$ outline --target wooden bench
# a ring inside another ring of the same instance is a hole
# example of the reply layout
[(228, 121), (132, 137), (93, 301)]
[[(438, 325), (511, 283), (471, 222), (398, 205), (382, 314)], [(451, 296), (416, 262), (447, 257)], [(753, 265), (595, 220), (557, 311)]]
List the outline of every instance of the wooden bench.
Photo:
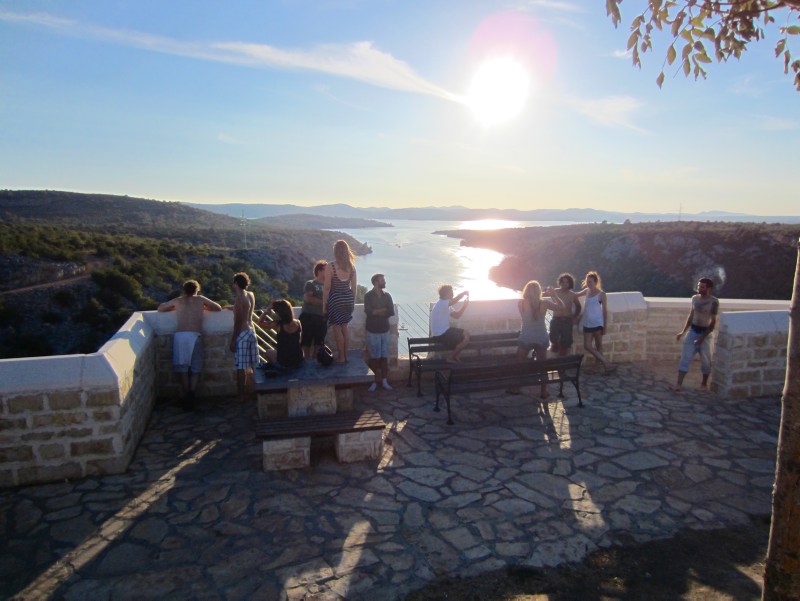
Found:
[(339, 462), (348, 462), (379, 458), (382, 453), (382, 433), (386, 425), (378, 412), (372, 408), (362, 411), (354, 411), (323, 415), (313, 415), (257, 421), (255, 430), (256, 438), (263, 442), (263, 466), (265, 471), (306, 467), (310, 464), (310, 438), (336, 435), (336, 452)]
[(371, 430), (383, 430), (386, 425), (378, 412), (372, 409), (362, 411), (355, 411), (339, 413), (328, 415), (317, 415), (282, 418), (271, 420), (259, 420), (256, 424), (256, 438), (263, 440), (274, 440), (308, 436), (313, 437)]
[[(445, 361), (451, 350), (445, 345), (436, 341), (431, 337), (426, 338), (408, 338), (409, 369), (408, 386), (412, 386), (412, 377), (416, 373), (418, 392), (417, 396), (422, 396), (421, 381), (423, 371), (434, 371), (447, 368), (451, 365)], [(519, 331), (470, 335), (470, 341), (462, 354), (462, 361), (468, 364), (485, 355), (485, 351), (501, 349), (516, 349)]]
[(472, 365), (458, 364), (449, 366), (449, 370), (435, 372), (436, 402), (434, 410), (439, 412), (439, 400), (442, 395), (447, 403), (448, 424), (453, 425), (451, 411), (451, 396), (455, 394), (498, 389), (513, 388), (525, 386), (560, 383), (559, 397), (563, 396), (563, 384), (570, 381), (575, 387), (578, 396), (579, 406), (583, 407), (579, 386), (580, 367), (583, 357), (582, 353), (563, 357), (550, 358), (543, 361), (524, 360), (480, 365)]

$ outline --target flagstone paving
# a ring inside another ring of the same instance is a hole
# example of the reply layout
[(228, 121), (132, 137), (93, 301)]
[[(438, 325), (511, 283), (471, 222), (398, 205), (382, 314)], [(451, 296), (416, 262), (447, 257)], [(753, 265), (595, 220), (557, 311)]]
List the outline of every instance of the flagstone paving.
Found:
[(550, 566), (578, 560), (599, 547), (667, 537), (683, 528), (713, 528), (748, 523), (749, 516), (769, 514), (780, 406), (778, 397), (726, 401), (691, 388), (672, 394), (665, 379), (643, 364), (627, 364), (608, 378), (585, 371), (582, 386), (585, 408), (579, 409), (572, 389), (563, 401), (551, 397), (547, 414), (525, 394), (484, 393), (454, 397), (454, 426), (446, 425), (446, 412), (434, 413), (432, 394), (422, 399), (399, 383), (393, 392), (358, 392), (356, 404), (376, 407), (390, 425), (381, 461), (338, 465), (330, 447), (315, 450), (310, 469), (263, 473), (259, 445), (253, 435), (254, 406), (204, 402), (196, 413), (185, 413), (170, 405), (159, 405), (126, 474), (14, 489), (0, 495), (0, 597), (86, 599), (398, 599), (442, 576), (470, 576), (507, 566)]

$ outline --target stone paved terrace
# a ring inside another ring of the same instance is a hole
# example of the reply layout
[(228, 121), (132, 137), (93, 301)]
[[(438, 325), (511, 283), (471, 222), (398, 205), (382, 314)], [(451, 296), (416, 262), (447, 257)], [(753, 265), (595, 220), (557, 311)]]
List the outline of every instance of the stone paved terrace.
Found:
[(748, 522), (749, 516), (769, 514), (780, 406), (776, 396), (726, 401), (697, 390), (697, 366), (690, 372), (684, 393), (670, 393), (674, 365), (620, 364), (617, 374), (605, 378), (586, 369), (582, 385), (586, 407), (578, 410), (573, 389), (563, 402), (551, 398), (549, 419), (527, 397), (483, 392), (454, 403), (455, 426), (447, 427), (445, 413), (434, 413), (432, 395), (420, 398), (399, 382), (394, 392), (358, 393), (355, 405), (377, 407), (390, 426), (381, 463), (337, 464), (330, 449), (319, 449), (310, 469), (263, 473), (259, 445), (252, 435), (255, 406), (205, 401), (194, 414), (159, 404), (127, 473), (0, 492), (0, 598), (129, 599), (399, 599), (439, 577), (476, 574), (510, 565), (543, 566), (578, 560), (599, 546), (668, 537), (681, 528), (712, 528)]

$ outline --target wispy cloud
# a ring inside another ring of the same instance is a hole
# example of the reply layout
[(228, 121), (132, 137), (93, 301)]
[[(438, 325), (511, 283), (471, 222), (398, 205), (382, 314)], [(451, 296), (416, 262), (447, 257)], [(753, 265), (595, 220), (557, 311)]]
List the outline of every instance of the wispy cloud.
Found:
[(752, 76), (744, 76), (737, 79), (731, 87), (730, 91), (737, 95), (755, 97), (763, 96), (766, 90), (763, 86), (757, 84)]
[(349, 101), (339, 97), (332, 92), (329, 86), (322, 84), (315, 84), (311, 88), (319, 94), (333, 101), (348, 107), (363, 111), (369, 111), (370, 109), (366, 106)]
[(583, 7), (576, 3), (559, 0), (524, 0), (518, 3), (518, 8), (538, 8), (571, 13), (582, 13), (586, 12)]
[(798, 121), (790, 119), (785, 119), (769, 116), (757, 115), (756, 127), (761, 130), (768, 131), (791, 131), (800, 128), (800, 124)]
[(231, 135), (223, 132), (218, 133), (216, 138), (219, 142), (230, 145), (244, 145), (243, 141)]
[(587, 117), (594, 122), (605, 127), (623, 127), (644, 134), (650, 134), (650, 132), (638, 126), (633, 122), (633, 118), (643, 105), (638, 99), (628, 96), (611, 96), (606, 98), (592, 99), (569, 98), (568, 103), (579, 113)]
[(464, 102), (463, 97), (448, 91), (417, 74), (408, 64), (377, 48), (369, 41), (359, 41), (347, 44), (320, 45), (310, 49), (283, 49), (268, 45), (233, 41), (205, 43), (188, 42), (141, 32), (115, 29), (83, 24), (74, 20), (62, 19), (46, 14), (25, 14), (0, 11), (0, 20), (11, 22), (52, 28), (66, 34), (84, 38), (104, 41), (154, 52), (182, 56), (188, 58), (260, 68), (307, 70), (353, 79), (376, 86), (409, 92), (429, 95), (460, 103)]
[(632, 56), (632, 49), (627, 50), (614, 50), (611, 54), (612, 57), (626, 60), (630, 60)]

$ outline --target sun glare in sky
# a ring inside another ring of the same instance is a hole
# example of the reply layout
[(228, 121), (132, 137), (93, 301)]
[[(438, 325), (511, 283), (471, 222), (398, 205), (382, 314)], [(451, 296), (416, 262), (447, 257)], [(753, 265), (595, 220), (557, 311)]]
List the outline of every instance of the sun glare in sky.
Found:
[(499, 57), (485, 60), (479, 67), (474, 76), (467, 97), (467, 104), (479, 121), (486, 127), (507, 122), (517, 116), (522, 110), (528, 97), (530, 85), (530, 77), (523, 64), (510, 57)]

